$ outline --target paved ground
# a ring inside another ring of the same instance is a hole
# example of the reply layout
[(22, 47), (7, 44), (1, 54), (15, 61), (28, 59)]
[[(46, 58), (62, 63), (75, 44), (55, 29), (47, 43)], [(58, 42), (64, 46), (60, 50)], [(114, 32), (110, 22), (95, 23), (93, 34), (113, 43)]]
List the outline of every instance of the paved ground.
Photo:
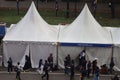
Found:
[[(22, 80), (42, 80), (41, 77), (41, 75), (35, 70), (37, 69), (33, 69), (28, 72), (22, 72), (21, 75)], [(52, 72), (48, 73), (50, 74), (50, 80), (70, 80), (70, 76), (69, 75), (65, 75), (63, 70), (60, 70)], [(16, 76), (15, 72), (13, 72), (10, 74), (7, 72), (7, 68), (1, 67), (0, 68), (0, 80), (15, 80), (15, 74)], [(111, 76), (112, 77), (115, 75), (113, 74), (114, 75), (109, 74), (105, 74), (107, 75), (100, 74), (100, 80), (111, 80)], [(75, 77), (74, 80), (80, 80), (80, 74), (77, 70), (75, 73)], [(93, 80), (93, 77), (89, 78), (90, 79), (86, 78), (85, 80)], [(113, 73), (118, 73), (120, 77), (120, 72), (115, 72)]]
[[(24, 80), (42, 80), (41, 77), (41, 75), (35, 70), (37, 69), (32, 69), (28, 72), (22, 72), (21, 75), (21, 79)], [(49, 73), (50, 75), (49, 79), (50, 78), (49, 80), (70, 80), (70, 76), (69, 75), (65, 75), (63, 70), (59, 70), (57, 71), (51, 72)], [(0, 67), (0, 80), (17, 80), (15, 78), (16, 74), (17, 73), (13, 72), (9, 74), (6, 70), (8, 69), (6, 68), (4, 68)], [(114, 72), (113, 75), (109, 74), (103, 75), (105, 74), (100, 74), (100, 80), (111, 80), (111, 79), (114, 75), (114, 73), (118, 73), (119, 75), (119, 79), (120, 77), (120, 72)], [(80, 80), (80, 74), (77, 70), (75, 73), (75, 77), (74, 80)], [(88, 79), (89, 78), (85, 78), (85, 80), (94, 80), (93, 78), (95, 77), (92, 76)], [(46, 80), (45, 78), (44, 80)]]
[[(21, 75), (21, 79), (24, 80), (43, 80), (41, 78), (41, 74), (40, 76), (37, 72), (22, 72)], [(56, 73), (52, 72), (51, 74), (50, 72), (50, 79), (48, 80), (70, 80), (70, 76), (68, 75), (63, 74), (65, 73)], [(16, 80), (15, 77), (15, 72), (14, 72), (10, 74), (6, 72), (0, 72), (0, 80)], [(111, 80), (111, 77), (114, 75), (100, 75), (100, 80)], [(74, 80), (80, 80), (79, 75), (80, 74), (76, 74)], [(84, 79), (86, 80), (93, 80), (93, 77), (89, 78), (90, 79), (86, 78)], [(44, 80), (46, 80), (45, 78)]]

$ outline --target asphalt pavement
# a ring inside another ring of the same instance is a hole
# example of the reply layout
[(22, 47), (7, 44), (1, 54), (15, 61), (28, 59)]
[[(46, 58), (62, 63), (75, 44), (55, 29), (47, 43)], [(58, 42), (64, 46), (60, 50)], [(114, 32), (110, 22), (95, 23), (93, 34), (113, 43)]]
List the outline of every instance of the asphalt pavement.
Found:
[[(21, 75), (21, 80), (42, 80), (41, 75), (36, 72), (22, 72)], [(70, 80), (70, 75), (66, 75), (63, 73), (58, 73), (53, 72), (49, 73), (49, 80)], [(17, 73), (13, 72), (9, 74), (8, 72), (0, 72), (0, 80), (16, 80), (16, 74)], [(100, 80), (112, 80), (110, 79), (114, 76), (112, 75), (100, 75)], [(80, 80), (80, 74), (76, 73), (74, 79), (75, 80)], [(94, 77), (93, 76), (89, 78), (85, 78), (85, 80), (94, 80)], [(45, 77), (44, 80), (46, 80)]]

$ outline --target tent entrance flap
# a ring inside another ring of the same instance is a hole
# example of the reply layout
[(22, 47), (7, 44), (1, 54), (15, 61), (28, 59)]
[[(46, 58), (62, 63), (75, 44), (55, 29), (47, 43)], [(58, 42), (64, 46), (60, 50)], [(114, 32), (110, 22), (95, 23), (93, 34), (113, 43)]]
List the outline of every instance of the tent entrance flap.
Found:
[(112, 47), (114, 45), (112, 44), (101, 44), (89, 43), (59, 43), (61, 47), (62, 46), (75, 46), (88, 47)]

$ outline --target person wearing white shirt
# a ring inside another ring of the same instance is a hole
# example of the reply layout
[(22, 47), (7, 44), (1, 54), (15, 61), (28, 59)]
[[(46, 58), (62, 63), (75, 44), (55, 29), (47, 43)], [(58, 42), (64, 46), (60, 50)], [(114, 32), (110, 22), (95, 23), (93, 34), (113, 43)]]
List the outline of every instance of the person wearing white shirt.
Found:
[(21, 67), (19, 62), (18, 61), (16, 68), (16, 78), (17, 80), (21, 80), (20, 74), (21, 72)]

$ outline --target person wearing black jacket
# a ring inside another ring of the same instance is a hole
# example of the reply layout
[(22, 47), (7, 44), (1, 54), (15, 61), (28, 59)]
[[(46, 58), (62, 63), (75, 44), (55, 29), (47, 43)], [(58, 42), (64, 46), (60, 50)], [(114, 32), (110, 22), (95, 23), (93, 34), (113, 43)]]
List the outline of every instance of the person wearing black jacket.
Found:
[(87, 77), (89, 78), (90, 77), (91, 69), (91, 64), (92, 66), (91, 61), (88, 61), (87, 66)]
[(80, 68), (81, 77), (80, 75), (81, 80), (84, 80), (86, 75), (86, 71), (84, 67), (82, 65)]
[(109, 6), (111, 9), (112, 18), (115, 18), (115, 0), (110, 0), (109, 5)]
[(44, 68), (43, 69), (45, 73), (42, 77), (42, 80), (43, 80), (43, 79), (45, 76), (47, 80), (49, 80), (49, 76), (48, 72), (49, 70), (49, 66), (47, 60), (45, 60)]
[(10, 56), (9, 59), (7, 63), (8, 63), (8, 71), (9, 73), (12, 72), (13, 68), (12, 62), (12, 58)]
[(113, 72), (113, 68), (115, 64), (114, 61), (113, 57), (111, 57), (110, 67), (110, 71), (111, 75)]

